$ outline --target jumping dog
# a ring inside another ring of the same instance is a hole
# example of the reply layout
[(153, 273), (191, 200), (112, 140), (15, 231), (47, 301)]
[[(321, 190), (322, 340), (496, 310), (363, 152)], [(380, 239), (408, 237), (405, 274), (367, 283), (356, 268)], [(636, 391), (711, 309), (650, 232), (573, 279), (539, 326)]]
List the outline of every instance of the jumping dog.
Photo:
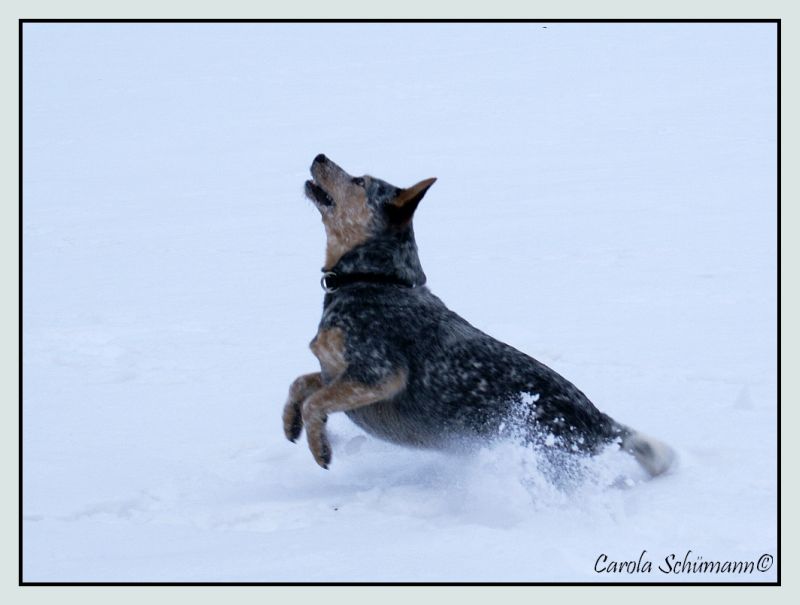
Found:
[(592, 454), (614, 442), (633, 455), (652, 477), (666, 472), (675, 457), (668, 445), (629, 428), (598, 410), (580, 390), (553, 370), (529, 356), (481, 332), (449, 309), (426, 286), (411, 223), (417, 206), (436, 179), (426, 179), (408, 188), (399, 188), (372, 176), (353, 177), (321, 153), (310, 166), (312, 180), (305, 182), (305, 193), (321, 214), (328, 240), (322, 282), (325, 291), (322, 318), (310, 347), (320, 364), (320, 371), (300, 376), (292, 383), (283, 413), (284, 433), (293, 442), (305, 428), (310, 449), (317, 464), (327, 469), (333, 454), (324, 428), (329, 414), (343, 411), (359, 426), (376, 437), (403, 445), (443, 449), (512, 435), (531, 443), (545, 443), (562, 451)]

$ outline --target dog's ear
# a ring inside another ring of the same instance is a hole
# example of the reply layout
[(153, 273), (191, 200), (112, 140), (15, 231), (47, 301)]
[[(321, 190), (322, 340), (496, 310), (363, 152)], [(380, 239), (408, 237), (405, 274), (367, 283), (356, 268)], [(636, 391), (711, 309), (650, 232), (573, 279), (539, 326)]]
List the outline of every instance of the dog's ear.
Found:
[(396, 224), (404, 224), (411, 220), (414, 212), (427, 191), (437, 179), (435, 178), (428, 178), (408, 188), (400, 190), (396, 196), (388, 203), (387, 210), (391, 221)]

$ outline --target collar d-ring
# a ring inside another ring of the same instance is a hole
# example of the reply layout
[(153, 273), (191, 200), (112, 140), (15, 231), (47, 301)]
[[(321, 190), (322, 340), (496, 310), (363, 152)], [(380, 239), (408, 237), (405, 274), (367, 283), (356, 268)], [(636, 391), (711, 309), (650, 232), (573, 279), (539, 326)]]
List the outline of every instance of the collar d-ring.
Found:
[(335, 272), (325, 272), (322, 277), (320, 281), (321, 286), (323, 290), (327, 293), (332, 293), (338, 289), (335, 283), (335, 280), (337, 276)]

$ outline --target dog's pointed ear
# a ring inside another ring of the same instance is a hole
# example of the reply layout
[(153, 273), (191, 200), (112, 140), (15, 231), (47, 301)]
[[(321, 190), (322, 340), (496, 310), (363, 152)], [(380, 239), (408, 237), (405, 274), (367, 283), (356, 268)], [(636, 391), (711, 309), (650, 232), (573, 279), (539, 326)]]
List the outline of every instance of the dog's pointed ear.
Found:
[(437, 179), (434, 177), (422, 181), (406, 189), (401, 189), (395, 197), (389, 202), (388, 209), (389, 215), (393, 222), (399, 224), (405, 224), (411, 219), (418, 205), (428, 190)]

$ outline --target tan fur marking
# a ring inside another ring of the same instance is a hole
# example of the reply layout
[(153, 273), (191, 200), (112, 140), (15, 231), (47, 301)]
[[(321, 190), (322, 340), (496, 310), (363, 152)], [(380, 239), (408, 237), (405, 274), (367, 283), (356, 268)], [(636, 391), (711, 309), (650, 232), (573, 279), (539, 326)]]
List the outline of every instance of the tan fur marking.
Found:
[[(317, 204), (322, 216), (322, 220), (326, 230), (327, 240), (326, 257), (324, 269), (329, 271), (345, 253), (369, 239), (373, 225), (373, 214), (368, 202), (365, 187), (353, 181), (353, 177), (332, 161), (326, 159), (320, 162), (315, 161), (310, 169), (315, 183), (327, 193), (335, 203), (331, 205)], [(369, 183), (370, 176), (363, 176), (365, 183)]]
[(424, 194), (425, 191), (432, 186), (437, 179), (433, 178), (426, 179), (408, 188), (401, 190), (391, 203), (400, 208), (420, 194)]
[(310, 450), (319, 465), (326, 469), (331, 457), (331, 450), (325, 431), (325, 423), (329, 413), (352, 410), (393, 397), (403, 390), (407, 383), (407, 375), (405, 371), (399, 371), (376, 385), (366, 385), (351, 381), (335, 382), (322, 388), (306, 399), (302, 406), (302, 417), (306, 430)]
[(320, 330), (310, 345), (311, 350), (318, 359), (323, 370), (326, 375), (330, 380), (334, 380), (343, 374), (347, 367), (347, 363), (345, 357), (345, 336), (343, 331), (339, 328), (332, 328), (324, 330)]
[(341, 196), (334, 195), (337, 204), (329, 211), (323, 214), (323, 223), (325, 227), (327, 238), (325, 270), (331, 270), (341, 257), (350, 250), (368, 240), (371, 235), (370, 228), (372, 221), (372, 214), (367, 202), (366, 195), (362, 187), (349, 186), (344, 188)]
[(303, 401), (315, 391), (322, 387), (322, 379), (320, 371), (299, 376), (290, 386), (289, 399), (293, 401)]

